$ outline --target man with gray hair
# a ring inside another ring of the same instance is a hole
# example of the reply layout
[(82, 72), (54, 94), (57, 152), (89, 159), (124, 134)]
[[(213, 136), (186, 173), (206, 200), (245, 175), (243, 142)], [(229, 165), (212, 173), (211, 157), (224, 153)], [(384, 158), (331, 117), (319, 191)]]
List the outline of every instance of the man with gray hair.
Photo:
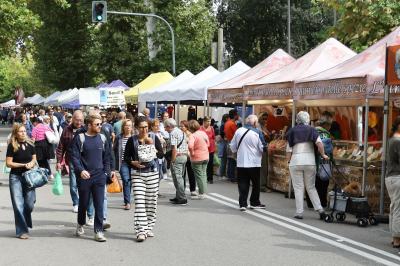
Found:
[(252, 191), (250, 199), (250, 209), (264, 209), (265, 205), (261, 204), (259, 197), (260, 195), (260, 173), (262, 153), (265, 147), (261, 141), (259, 133), (256, 128), (257, 127), (258, 119), (256, 115), (251, 115), (246, 118), (246, 123), (244, 127), (240, 128), (236, 131), (230, 144), (230, 147), (232, 151), (237, 153), (237, 171), (239, 194), (239, 205), (241, 211), (246, 211), (248, 205), (247, 202), (250, 186), (250, 180), (252, 184)]
[(172, 204), (183, 205), (187, 205), (187, 199), (185, 193), (185, 189), (184, 178), (186, 163), (187, 162), (188, 148), (187, 142), (185, 139), (185, 133), (178, 128), (175, 119), (169, 118), (164, 121), (164, 126), (165, 130), (169, 133), (170, 137), (171, 147), (171, 151), (166, 153), (165, 157), (171, 160), (171, 172), (175, 188), (176, 188), (176, 197), (170, 200)]

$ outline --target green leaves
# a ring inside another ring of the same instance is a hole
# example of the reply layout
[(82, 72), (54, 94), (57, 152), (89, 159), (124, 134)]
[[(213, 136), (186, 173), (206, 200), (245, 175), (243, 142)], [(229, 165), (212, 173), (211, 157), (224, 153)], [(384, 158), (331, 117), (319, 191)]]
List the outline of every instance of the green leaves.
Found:
[(340, 17), (336, 26), (330, 29), (329, 33), (334, 36), (335, 36), (341, 41), (356, 51), (360, 52), (388, 34), (396, 27), (400, 24), (400, 2), (397, 0), (362, 1), (356, 0), (338, 1), (345, 4), (339, 6), (337, 0), (316, 0), (318, 2), (336, 10)]

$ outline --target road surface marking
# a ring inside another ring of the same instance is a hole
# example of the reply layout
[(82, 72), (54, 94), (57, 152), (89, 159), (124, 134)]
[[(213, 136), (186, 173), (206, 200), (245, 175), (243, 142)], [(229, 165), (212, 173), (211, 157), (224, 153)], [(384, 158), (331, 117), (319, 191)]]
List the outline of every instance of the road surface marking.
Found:
[[(298, 222), (286, 217), (270, 212), (263, 210), (251, 211), (253, 210), (249, 210), (245, 212), (245, 213), (267, 221), (313, 238), (331, 245), (360, 256), (385, 265), (399, 265), (399, 263), (395, 263), (385, 259), (355, 248), (344, 244), (343, 242), (338, 242), (317, 234), (305, 230), (299, 227), (306, 228), (328, 236), (334, 237), (350, 244), (378, 253), (387, 257), (395, 260), (400, 261), (400, 257), (395, 255), (375, 248), (335, 234), (323, 230), (315, 227)], [(208, 199), (238, 210), (237, 201), (219, 194), (217, 193), (208, 193)], [(287, 222), (280, 221), (271, 217), (265, 216), (259, 213), (266, 214), (285, 221)], [(231, 203), (226, 202), (227, 201), (232, 202)], [(296, 224), (292, 225), (288, 223)], [(224, 202), (222, 199), (226, 200)]]

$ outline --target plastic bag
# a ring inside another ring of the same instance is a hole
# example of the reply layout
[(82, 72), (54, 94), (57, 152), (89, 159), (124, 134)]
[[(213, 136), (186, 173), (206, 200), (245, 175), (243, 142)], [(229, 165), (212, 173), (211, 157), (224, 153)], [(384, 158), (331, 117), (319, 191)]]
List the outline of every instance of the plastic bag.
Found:
[(11, 169), (6, 166), (6, 164), (4, 164), (3, 167), (3, 173), (7, 174), (10, 173)]
[(214, 161), (213, 162), (214, 166), (220, 166), (221, 161), (219, 157), (215, 154), (214, 155)]
[(54, 183), (52, 187), (52, 193), (55, 195), (59, 196), (64, 194), (64, 191), (61, 177), (61, 173), (58, 171), (57, 171), (54, 178)]
[(110, 193), (121, 193), (122, 191), (122, 185), (116, 176), (115, 175), (113, 179), (112, 177), (112, 183), (108, 185), (107, 186), (107, 192)]

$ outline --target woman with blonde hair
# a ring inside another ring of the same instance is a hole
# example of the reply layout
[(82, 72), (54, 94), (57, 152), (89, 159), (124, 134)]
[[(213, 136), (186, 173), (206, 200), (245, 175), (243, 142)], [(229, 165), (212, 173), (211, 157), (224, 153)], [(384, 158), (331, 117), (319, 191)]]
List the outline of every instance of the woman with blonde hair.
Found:
[(191, 133), (189, 141), (188, 146), (190, 154), (190, 158), (192, 166), (193, 171), (195, 176), (199, 191), (199, 196), (192, 196), (192, 199), (204, 199), (207, 186), (207, 168), (209, 156), (209, 148), (210, 144), (209, 139), (206, 133), (200, 130), (200, 124), (195, 120), (190, 120), (188, 123), (189, 130)]
[(33, 141), (28, 138), (25, 126), (21, 124), (14, 124), (12, 132), (10, 142), (7, 148), (6, 159), (6, 163), (7, 167), (11, 168), (9, 179), (10, 191), (15, 220), (16, 232), (16, 236), (21, 239), (28, 239), (29, 228), (32, 228), (32, 218), (31, 216), (36, 198), (34, 189), (28, 189), (22, 181), (23, 177), (22, 176), (25, 172), (33, 168), (36, 163), (36, 154)]
[(131, 206), (131, 171), (129, 166), (124, 160), (124, 155), (126, 144), (128, 140), (133, 134), (133, 122), (129, 119), (123, 119), (121, 127), (121, 134), (116, 136), (113, 148), (115, 156), (115, 164), (116, 170), (118, 170), (121, 176), (123, 186), (124, 210), (130, 210)]

